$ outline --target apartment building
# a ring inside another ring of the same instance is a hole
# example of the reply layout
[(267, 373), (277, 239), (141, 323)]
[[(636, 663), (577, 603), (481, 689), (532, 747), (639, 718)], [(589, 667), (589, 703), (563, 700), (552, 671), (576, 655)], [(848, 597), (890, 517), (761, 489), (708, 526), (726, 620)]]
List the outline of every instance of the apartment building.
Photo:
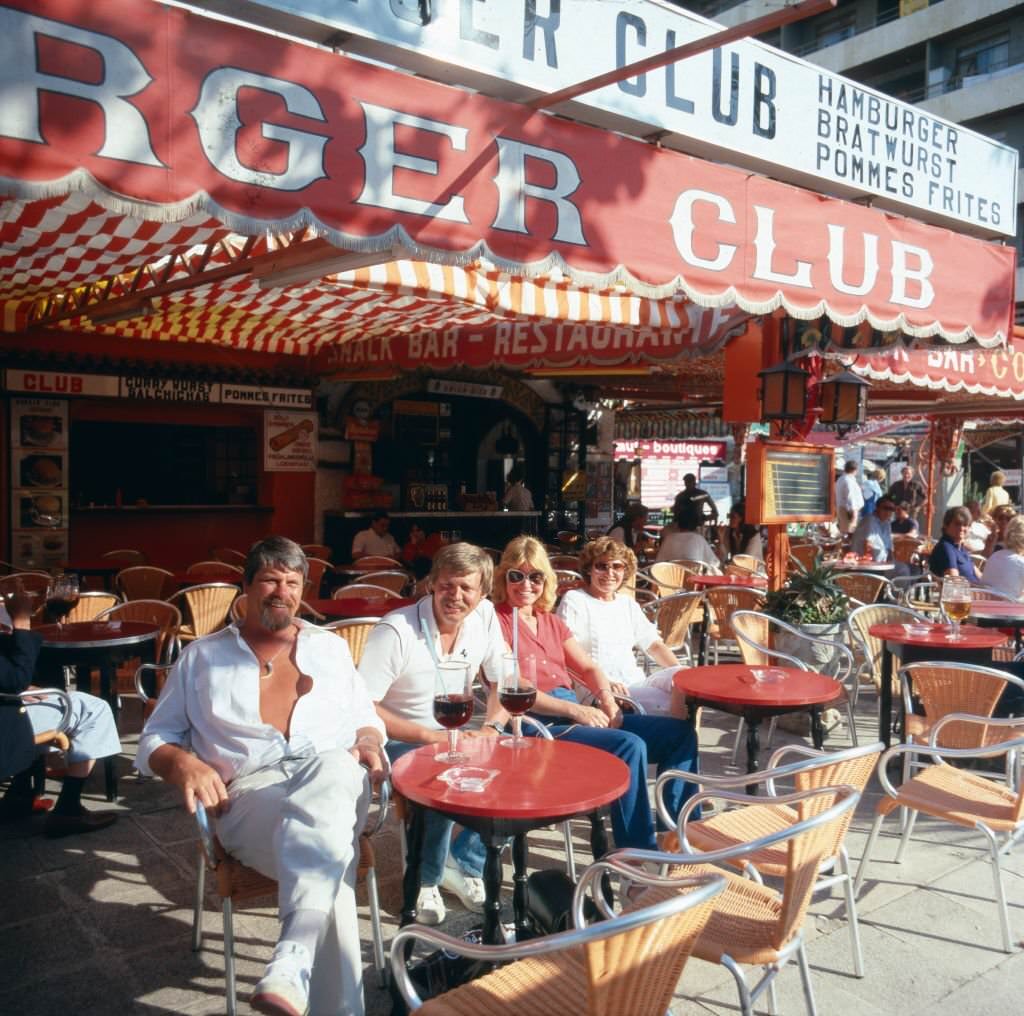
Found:
[[(761, 37), (764, 42), (903, 101), (919, 106), (923, 111), (963, 125), (1020, 151), (1024, 166), (1024, 3), (1019, 0), (840, 0), (833, 10), (794, 23)], [(779, 0), (710, 0), (706, 2), (676, 2), (678, 6), (730, 26), (779, 9)], [(1017, 184), (1017, 233), (1014, 241), (1018, 252), (1016, 321), (1024, 325), (1024, 202), (1024, 171), (1019, 170)]]

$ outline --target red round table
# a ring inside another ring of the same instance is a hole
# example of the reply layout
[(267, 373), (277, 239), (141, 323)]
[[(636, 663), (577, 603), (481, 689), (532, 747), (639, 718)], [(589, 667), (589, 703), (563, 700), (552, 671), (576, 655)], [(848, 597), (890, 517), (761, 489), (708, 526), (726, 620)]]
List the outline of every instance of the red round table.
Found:
[(377, 598), (344, 597), (337, 599), (314, 599), (306, 601), (311, 607), (327, 617), (336, 618), (377, 617), (416, 603), (416, 598)]
[[(837, 699), (842, 691), (841, 685), (831, 677), (811, 671), (787, 667), (752, 667), (742, 663), (679, 669), (673, 676), (673, 686), (685, 696), (691, 712), (699, 706), (708, 706), (742, 717), (747, 725), (747, 773), (757, 771), (759, 764), (759, 727), (762, 719), (790, 713), (810, 710), (812, 719), (812, 736), (816, 748), (822, 748), (824, 735), (821, 725), (820, 708)], [(757, 681), (755, 673), (766, 674), (775, 680)]]
[(1021, 649), (1021, 632), (1024, 627), (1024, 603), (999, 600), (975, 600), (972, 604), (970, 619), (980, 627), (1012, 628), (1014, 632), (1014, 641), (1016, 649)]
[(892, 727), (892, 688), (893, 654), (899, 655), (902, 663), (930, 661), (953, 661), (967, 664), (974, 663), (991, 666), (993, 649), (1006, 643), (1007, 639), (1001, 632), (988, 630), (972, 625), (960, 625), (961, 638), (956, 641), (949, 640), (950, 626), (936, 623), (916, 624), (887, 623), (871, 625), (867, 634), (883, 641), (881, 687), (879, 697), (879, 739), (887, 746), (891, 743)]
[[(88, 622), (67, 623), (59, 627), (53, 624), (37, 626), (34, 630), (43, 637), (36, 674), (52, 676), (52, 683), (63, 688), (62, 667), (76, 667), (78, 687), (82, 690), (91, 690), (90, 675), (94, 667), (100, 671), (100, 695), (110, 706), (116, 722), (119, 710), (115, 679), (117, 665), (127, 659), (138, 657), (153, 663), (151, 652), (160, 629), (158, 625), (142, 621)], [(117, 796), (116, 775), (113, 758), (107, 758), (105, 762), (106, 797), (112, 802)]]
[(470, 757), (465, 764), (499, 771), (483, 793), (458, 791), (437, 778), (450, 765), (433, 761), (441, 746), (432, 744), (408, 752), (392, 764), (392, 785), (413, 807), (409, 808), (402, 926), (415, 921), (417, 899), (420, 889), (420, 861), (423, 839), (423, 809), (432, 809), (479, 833), (488, 849), (483, 878), (486, 894), (483, 935), (485, 943), (500, 944), (500, 890), (502, 878), (501, 852), (508, 837), (513, 837), (513, 901), (517, 938), (526, 930), (526, 833), (535, 828), (555, 824), (580, 815), (592, 815), (592, 848), (597, 858), (607, 851), (607, 839), (599, 810), (622, 795), (629, 787), (629, 770), (623, 762), (607, 752), (570, 742), (532, 738), (530, 748), (518, 749), (500, 746), (496, 736), (460, 737), (458, 748)]
[(830, 563), (833, 570), (840, 572), (858, 572), (880, 574), (894, 572), (895, 564), (891, 562), (865, 561), (859, 560), (846, 560), (840, 559)]

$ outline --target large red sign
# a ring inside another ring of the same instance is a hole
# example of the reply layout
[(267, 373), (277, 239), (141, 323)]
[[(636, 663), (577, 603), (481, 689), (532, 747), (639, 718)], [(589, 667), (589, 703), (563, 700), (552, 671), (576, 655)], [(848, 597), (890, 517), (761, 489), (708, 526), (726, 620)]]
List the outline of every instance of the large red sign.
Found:
[(843, 325), (867, 319), (876, 328), (998, 344), (1012, 327), (1014, 251), (795, 188), (502, 102), (144, 0), (22, 0), (0, 6), (0, 168), (3, 194), (33, 200), (82, 189), (101, 205), (148, 220), (177, 221), (200, 208), (238, 232), (251, 233), (312, 223), (333, 243), (355, 251), (396, 251), (459, 264), (485, 253), (502, 269), (533, 272), (562, 267), (575, 283), (598, 288), (621, 285), (644, 295), (664, 297), (682, 291), (704, 306), (736, 305), (753, 314), (781, 307), (802, 318), (827, 314)]

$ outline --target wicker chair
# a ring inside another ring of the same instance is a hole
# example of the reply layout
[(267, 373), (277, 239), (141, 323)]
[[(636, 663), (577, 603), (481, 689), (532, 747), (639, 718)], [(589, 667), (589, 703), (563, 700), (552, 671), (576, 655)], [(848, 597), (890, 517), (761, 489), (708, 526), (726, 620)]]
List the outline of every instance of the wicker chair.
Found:
[(68, 614), (64, 620), (69, 623), (80, 622), (95, 620), (99, 614), (121, 602), (120, 598), (115, 594), (110, 592), (86, 590), (80, 593), (78, 603)]
[(192, 563), (186, 569), (185, 575), (200, 575), (205, 579), (240, 584), (243, 576), (243, 571), (241, 567), (216, 560), (205, 560)]
[(901, 585), (900, 601), (902, 605), (933, 618), (938, 618), (941, 609), (939, 604), (941, 591), (941, 579), (927, 578)]
[[(1006, 739), (984, 748), (965, 749), (935, 748), (928, 753), (933, 763), (896, 789), (886, 775), (886, 763), (902, 754), (920, 752), (919, 745), (896, 745), (883, 754), (878, 769), (879, 780), (887, 796), (879, 802), (855, 882), (855, 890), (859, 893), (883, 820), (897, 808), (910, 809), (911, 815), (922, 813), (984, 835), (989, 850), (1004, 951), (1011, 954), (1014, 947), (1002, 878), (1000, 859), (1024, 836), (1024, 785), (1015, 790), (986, 778), (983, 774), (951, 766), (946, 760), (964, 760), (1005, 756), (1009, 767), (1010, 757), (1024, 750), (1019, 719), (993, 719), (953, 713), (932, 732), (940, 739), (944, 723), (960, 726), (972, 722), (982, 727), (984, 740), (1001, 731)], [(913, 826), (909, 820), (904, 826), (895, 862), (901, 863)], [(975, 935), (972, 928), (969, 934), (973, 943)]]
[[(800, 968), (807, 1011), (813, 1015), (816, 1011), (801, 927), (824, 860), (835, 847), (837, 827), (847, 822), (861, 795), (851, 786), (823, 787), (775, 797), (774, 804), (793, 809), (802, 819), (782, 830), (768, 833), (748, 842), (705, 853), (677, 853), (628, 849), (614, 852), (606, 859), (613, 864), (622, 864), (629, 872), (641, 863), (660, 864), (669, 877), (717, 872), (719, 864), (739, 865), (748, 857), (788, 844), (781, 893), (736, 874), (726, 873), (727, 888), (715, 901), (714, 910), (692, 953), (695, 957), (725, 966), (736, 980), (742, 1016), (753, 1016), (755, 1002), (764, 991), (770, 991), (775, 977), (794, 955)], [(724, 805), (763, 808), (764, 799), (717, 790), (700, 792), (689, 799), (680, 813), (677, 828), (684, 828), (693, 809), (714, 798)], [(748, 985), (741, 965), (761, 966), (766, 971), (754, 987)]]
[(557, 597), (560, 598), (569, 590), (582, 588), (586, 587), (586, 580), (582, 574), (576, 571), (568, 569), (554, 569), (554, 573), (557, 581)]
[(819, 557), (823, 558), (823, 549), (813, 542), (807, 544), (791, 544), (789, 553), (791, 562), (796, 562), (805, 569), (810, 570), (814, 567)]
[(750, 573), (762, 576), (766, 574), (766, 568), (764, 563), (761, 559), (749, 554), (740, 553), (734, 555), (730, 558), (729, 563)]
[(125, 600), (158, 599), (165, 599), (173, 593), (176, 582), (174, 573), (164, 569), (147, 565), (125, 567), (115, 575), (115, 585)]
[(333, 599), (353, 598), (374, 599), (396, 599), (400, 598), (398, 594), (387, 588), (373, 584), (365, 583), (354, 583), (335, 589), (332, 594)]
[(187, 587), (170, 598), (168, 602), (181, 604), (183, 613), (186, 619), (179, 631), (182, 642), (189, 642), (218, 630), (227, 623), (232, 602), (239, 595), (237, 586), (224, 582), (210, 582)]
[(161, 627), (154, 645), (154, 656), (157, 662), (169, 662), (177, 656), (178, 640), (182, 619), (179, 609), (171, 603), (161, 600), (133, 600), (115, 605), (97, 615), (96, 620), (107, 621), (140, 621), (155, 624)]
[(333, 550), (330, 546), (322, 544), (306, 544), (301, 546), (303, 551), (308, 557), (313, 557), (329, 561)]
[(698, 624), (703, 616), (704, 604), (704, 594), (699, 592), (683, 592), (653, 600), (642, 607), (645, 613), (657, 627), (661, 640), (675, 655), (688, 665), (692, 665), (692, 654), (690, 646), (691, 625)]
[(732, 615), (737, 611), (758, 611), (764, 604), (765, 596), (764, 592), (741, 586), (718, 586), (707, 589), (704, 595), (705, 609), (708, 615), (708, 634), (713, 651), (714, 664), (718, 665), (720, 647), (723, 642), (735, 641), (736, 637), (731, 622)]
[(892, 539), (893, 543), (893, 561), (913, 566), (919, 563), (919, 552), (924, 543), (922, 539), (907, 535), (894, 534)]
[[(474, 945), (418, 924), (401, 929), (391, 944), (391, 964), (394, 980), (410, 1010), (428, 1016), (477, 1016), (481, 1013), (515, 1013), (519, 1016), (574, 1012), (603, 1016), (664, 1016), (689, 957), (725, 885), (726, 876), (711, 871), (698, 876), (666, 879), (629, 868), (629, 876), (635, 885), (644, 886), (643, 904), (615, 917), (605, 903), (600, 882), (607, 872), (619, 870), (609, 861), (599, 861), (584, 872), (574, 900), (575, 929), (525, 942), (499, 946)], [(416, 941), (468, 958), (502, 965), (490, 973), (422, 1003), (409, 977), (405, 958)], [(583, 928), (583, 904), (588, 891), (609, 918)]]
[[(243, 594), (237, 596), (231, 605), (229, 612), (229, 618), (231, 622), (238, 623), (244, 620), (247, 610), (247, 594)], [(301, 601), (296, 615), (319, 624), (326, 620), (325, 616), (305, 601)]]
[[(227, 1013), (232, 1016), (237, 1013), (237, 999), (233, 916), (235, 905), (276, 895), (278, 882), (246, 866), (226, 852), (213, 831), (202, 803), (196, 801), (196, 820), (199, 837), (199, 858), (193, 914), (192, 949), (196, 953), (202, 948), (202, 918), (204, 906), (206, 873), (210, 872), (215, 878), (216, 892), (221, 902), (227, 1002)], [(383, 988), (386, 977), (386, 964), (374, 852), (371, 838), (382, 829), (386, 821), (390, 794), (390, 783), (385, 779), (378, 789), (380, 805), (376, 820), (364, 830), (359, 840), (360, 852), (356, 880), (365, 882), (368, 893), (373, 944), (374, 964)]]
[(104, 553), (100, 556), (105, 560), (109, 560), (112, 564), (119, 564), (125, 567), (136, 565), (143, 565), (149, 563), (146, 555), (141, 551), (133, 549), (116, 549)]
[(682, 591), (686, 588), (686, 576), (691, 573), (691, 570), (675, 562), (655, 562), (646, 571), (646, 575), (653, 583), (659, 597), (666, 597)]
[[(877, 690), (881, 688), (882, 676), (882, 663), (884, 647), (882, 640), (870, 635), (869, 630), (874, 624), (893, 623), (928, 623), (927, 616), (908, 607), (886, 604), (871, 604), (855, 608), (847, 619), (847, 627), (850, 637), (850, 644), (858, 648), (861, 659), (858, 671), (858, 691), (866, 679)], [(898, 695), (897, 678), (893, 676), (893, 693)]]
[[(362, 557), (356, 562), (360, 568), (375, 569), (396, 569), (402, 567), (401, 562), (394, 558), (381, 555), (367, 555)], [(347, 568), (349, 566), (334, 566), (337, 567)]]
[(721, 574), (721, 568), (716, 564), (712, 564), (706, 561), (694, 559), (678, 558), (669, 562), (685, 568), (687, 572), (699, 575), (706, 575)]
[(833, 581), (850, 599), (856, 601), (857, 605), (864, 605), (878, 602), (892, 598), (888, 595), (891, 585), (886, 578), (868, 573), (846, 572), (839, 572), (834, 576)]
[(305, 598), (312, 599), (319, 598), (322, 581), (325, 573), (332, 570), (332, 565), (325, 559), (307, 556), (307, 574), (304, 589)]
[(360, 582), (379, 586), (386, 588), (399, 595), (403, 594), (412, 579), (408, 572), (396, 570), (388, 570), (368, 573), (361, 577)]
[(236, 550), (232, 548), (220, 547), (211, 550), (211, 558), (243, 569), (247, 560), (247, 555), (241, 551)]
[(549, 558), (549, 563), (553, 569), (564, 569), (577, 572), (581, 571), (581, 561), (579, 555), (565, 554), (552, 554)]
[(30, 571), (28, 572), (15, 572), (7, 576), (0, 578), (0, 595), (9, 595), (14, 592), (19, 583), (24, 592), (36, 594), (40, 599), (38, 606), (42, 605), (41, 601), (45, 596), (53, 577), (45, 572)]
[[(703, 787), (748, 792), (763, 784), (768, 794), (759, 807), (725, 809), (699, 821), (687, 823), (682, 831), (684, 852), (721, 850), (792, 827), (802, 817), (794, 808), (772, 803), (780, 794), (777, 781), (799, 792), (821, 787), (847, 785), (862, 794), (876, 767), (884, 745), (879, 743), (830, 753), (799, 745), (787, 745), (777, 750), (769, 760), (767, 769), (756, 773), (731, 777), (712, 777), (669, 770), (661, 774), (656, 785), (656, 799), (659, 817), (669, 828), (677, 822), (668, 812), (663, 798), (666, 784), (677, 778), (693, 780)], [(841, 885), (844, 893), (856, 977), (865, 976), (851, 866), (844, 842), (853, 814), (848, 813), (835, 827), (832, 844), (825, 852), (813, 892), (830, 892), (837, 885)], [(749, 854), (726, 863), (759, 882), (765, 877), (785, 878), (788, 852), (781, 846)], [(660, 850), (676, 853), (680, 843), (680, 831), (674, 830), (659, 835)], [(782, 763), (790, 755), (800, 756), (799, 760)]]
[(381, 618), (375, 617), (350, 618), (326, 623), (323, 628), (334, 632), (346, 641), (354, 664), (358, 667), (370, 633)]

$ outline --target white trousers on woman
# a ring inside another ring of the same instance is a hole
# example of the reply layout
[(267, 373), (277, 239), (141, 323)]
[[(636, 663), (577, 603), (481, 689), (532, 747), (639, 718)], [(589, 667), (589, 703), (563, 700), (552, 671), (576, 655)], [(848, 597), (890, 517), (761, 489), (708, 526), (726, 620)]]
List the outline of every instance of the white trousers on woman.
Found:
[(358, 839), (366, 819), (370, 795), (367, 774), (347, 750), (340, 749), (306, 757), (290, 758), (233, 781), (229, 788), (230, 806), (217, 821), (217, 833), (225, 849), (243, 863), (278, 881), (279, 914), (283, 918), (296, 909), (323, 911), (326, 929), (314, 958), (309, 1011), (312, 1016), (362, 1016), (364, 1009), (362, 989), (362, 962), (355, 897), (355, 885), (359, 854)]

